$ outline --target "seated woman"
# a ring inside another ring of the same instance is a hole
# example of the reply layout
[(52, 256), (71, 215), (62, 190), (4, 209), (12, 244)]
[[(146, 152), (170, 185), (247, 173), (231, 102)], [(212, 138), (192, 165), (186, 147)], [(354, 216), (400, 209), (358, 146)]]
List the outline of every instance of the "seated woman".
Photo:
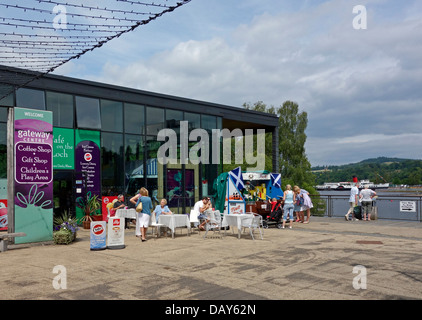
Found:
[(158, 204), (154, 210), (156, 217), (156, 221), (158, 224), (158, 219), (160, 214), (172, 214), (172, 213), (169, 209), (167, 205), (167, 200), (165, 199), (161, 199), (160, 204), (159, 206)]

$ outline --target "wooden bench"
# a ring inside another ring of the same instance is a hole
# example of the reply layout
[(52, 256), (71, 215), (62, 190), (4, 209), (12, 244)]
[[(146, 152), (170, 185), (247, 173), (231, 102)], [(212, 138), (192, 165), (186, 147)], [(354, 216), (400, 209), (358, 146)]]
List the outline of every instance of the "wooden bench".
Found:
[(7, 250), (8, 240), (10, 238), (21, 237), (26, 236), (26, 233), (22, 232), (17, 232), (19, 233), (7, 233), (1, 234), (0, 232), (0, 252), (3, 252)]

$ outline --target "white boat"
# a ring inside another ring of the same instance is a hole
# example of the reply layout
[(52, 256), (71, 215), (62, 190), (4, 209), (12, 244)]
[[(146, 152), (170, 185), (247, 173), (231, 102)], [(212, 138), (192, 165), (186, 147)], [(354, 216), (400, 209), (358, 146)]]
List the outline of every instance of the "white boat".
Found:
[[(317, 185), (315, 188), (318, 190), (324, 190), (326, 191), (331, 190), (350, 190), (352, 187), (354, 183), (352, 182), (327, 182), (322, 185)], [(366, 185), (371, 189), (376, 189), (389, 188), (390, 184), (388, 183), (376, 184), (366, 179), (359, 181), (359, 188), (361, 189), (365, 187)]]

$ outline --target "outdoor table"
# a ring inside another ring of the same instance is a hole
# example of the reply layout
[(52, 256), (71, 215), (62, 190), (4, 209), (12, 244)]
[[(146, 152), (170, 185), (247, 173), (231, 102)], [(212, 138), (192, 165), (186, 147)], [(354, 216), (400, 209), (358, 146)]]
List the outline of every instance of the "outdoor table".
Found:
[(244, 219), (253, 217), (253, 214), (224, 214), (222, 224), (223, 227), (229, 226), (233, 226), (237, 228), (238, 232), (238, 237), (240, 240), (241, 234), (242, 224), (242, 220)]
[(174, 238), (174, 236), (175, 228), (180, 227), (187, 227), (188, 229), (188, 236), (190, 232), (190, 223), (188, 215), (182, 214), (173, 214), (169, 215), (161, 214), (158, 218), (158, 223), (167, 226), (172, 232), (172, 238)]
[(116, 212), (115, 216), (118, 217), (123, 218), (136, 219), (136, 210), (134, 209), (117, 209)]

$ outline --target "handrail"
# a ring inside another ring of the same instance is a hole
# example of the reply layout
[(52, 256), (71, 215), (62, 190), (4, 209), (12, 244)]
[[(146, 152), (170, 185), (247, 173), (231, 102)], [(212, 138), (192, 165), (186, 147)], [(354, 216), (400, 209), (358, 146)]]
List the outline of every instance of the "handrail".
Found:
[[(416, 221), (417, 221), (422, 222), (422, 194), (408, 195), (396, 195), (393, 194), (389, 195), (379, 195), (373, 200), (377, 202), (392, 201), (396, 201), (402, 199), (407, 201), (412, 200), (416, 202)], [(311, 198), (318, 198), (325, 201), (326, 205), (324, 215), (330, 217), (334, 217), (334, 200), (348, 200), (350, 196), (343, 194), (341, 195), (333, 193), (331, 194), (324, 194), (310, 195)], [(393, 220), (408, 220), (415, 221), (414, 219), (401, 219), (387, 218)]]

